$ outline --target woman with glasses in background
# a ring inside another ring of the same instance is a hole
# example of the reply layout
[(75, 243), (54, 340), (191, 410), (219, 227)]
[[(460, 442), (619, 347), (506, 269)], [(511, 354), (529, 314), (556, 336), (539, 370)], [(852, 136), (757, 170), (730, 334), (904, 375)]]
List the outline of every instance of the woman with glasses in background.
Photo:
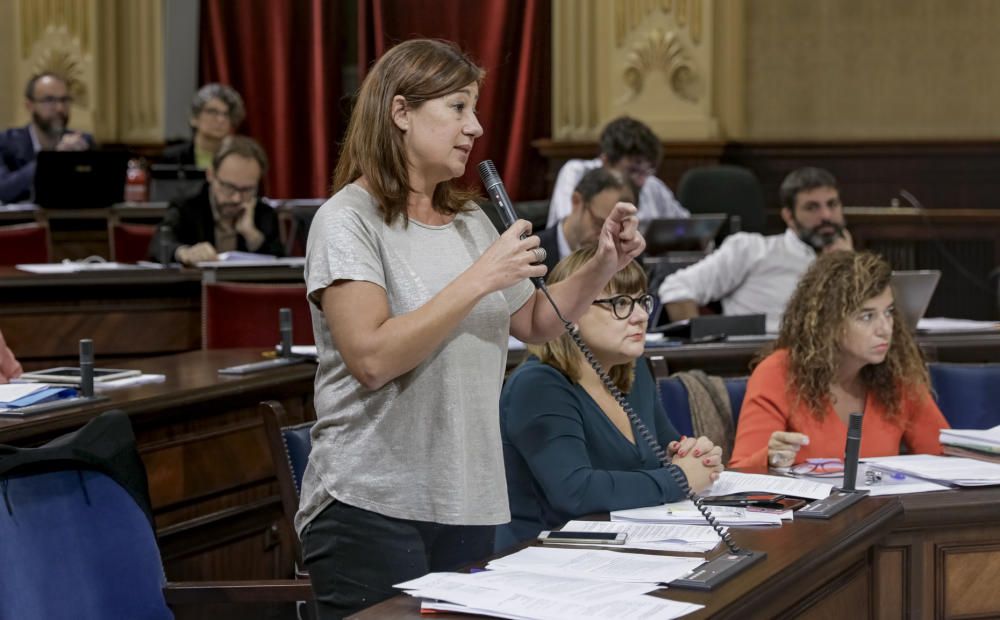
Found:
[[(579, 334), (657, 442), (673, 459), (674, 473), (663, 465), (567, 333), (540, 346), (529, 346), (530, 357), (509, 378), (501, 394), (501, 428), (512, 522), (497, 529), (495, 550), (504, 549), (586, 514), (661, 504), (685, 498), (675, 476), (682, 474), (696, 493), (709, 486), (721, 470), (721, 449), (705, 438), (681, 438), (664, 413), (649, 366), (642, 360), (648, 318), (653, 306), (653, 297), (646, 292), (647, 281), (643, 269), (634, 261), (618, 273), (577, 322)], [(594, 256), (594, 247), (586, 247), (571, 254), (555, 268), (547, 280), (553, 284), (569, 277)]]
[(203, 170), (208, 169), (226, 137), (233, 134), (245, 117), (245, 109), (243, 99), (237, 91), (228, 85), (216, 83), (203, 85), (192, 98), (189, 122), (193, 132), (192, 140), (169, 146), (164, 150), (162, 158), (163, 162), (196, 167)]
[(930, 394), (928, 372), (918, 347), (896, 309), (890, 284), (891, 267), (884, 259), (871, 253), (842, 251), (819, 256), (800, 281), (784, 313), (780, 334), (771, 351), (753, 370), (741, 410), (730, 467), (763, 471), (770, 467), (790, 467), (797, 464), (820, 473), (829, 469), (828, 459), (844, 457), (848, 417), (857, 411), (864, 414), (860, 457), (897, 455), (902, 442), (910, 453), (940, 454), (939, 430), (949, 426)]

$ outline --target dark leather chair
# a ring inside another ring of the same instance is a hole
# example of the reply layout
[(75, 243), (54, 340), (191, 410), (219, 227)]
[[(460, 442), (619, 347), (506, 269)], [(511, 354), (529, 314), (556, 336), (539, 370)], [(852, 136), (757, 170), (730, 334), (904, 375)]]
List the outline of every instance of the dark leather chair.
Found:
[(203, 284), (202, 327), (202, 346), (206, 349), (245, 347), (273, 347), (280, 342), (279, 313), (280, 308), (291, 308), (293, 321), (293, 343), (301, 345), (313, 345), (314, 341), (309, 305), (304, 284), (258, 284), (223, 282)]
[(738, 230), (750, 232), (764, 233), (766, 225), (766, 213), (764, 196), (758, 180), (751, 171), (743, 167), (728, 165), (716, 165), (689, 169), (682, 176), (678, 186), (677, 198), (692, 214), (723, 213), (739, 217)]
[(932, 388), (938, 405), (950, 425), (957, 429), (988, 429), (1000, 424), (1000, 364), (980, 364), (930, 363), (929, 368)]
[(0, 226), (0, 266), (12, 266), (18, 264), (47, 263), (50, 261), (50, 238), (48, 225), (40, 223), (23, 224)]
[(114, 223), (109, 219), (109, 237), (111, 242), (110, 253), (112, 261), (127, 263), (133, 263), (149, 259), (149, 247), (156, 230), (155, 225)]
[(311, 431), (315, 421), (291, 425), (284, 407), (278, 401), (264, 401), (259, 407), (272, 458), (284, 515), (283, 528), (286, 536), (295, 550), (296, 566), (295, 577), (300, 578), (308, 578), (308, 573), (304, 566), (301, 545), (293, 526), (295, 514), (298, 510), (302, 479), (311, 451)]
[(173, 619), (169, 606), (233, 603), (291, 602), (313, 599), (310, 584), (298, 581), (166, 583), (146, 492), (145, 472), (138, 455), (127, 416), (116, 410), (97, 417), (80, 430), (37, 448), (0, 447), (0, 567), (0, 618), (71, 618), (81, 620), (119, 618)]

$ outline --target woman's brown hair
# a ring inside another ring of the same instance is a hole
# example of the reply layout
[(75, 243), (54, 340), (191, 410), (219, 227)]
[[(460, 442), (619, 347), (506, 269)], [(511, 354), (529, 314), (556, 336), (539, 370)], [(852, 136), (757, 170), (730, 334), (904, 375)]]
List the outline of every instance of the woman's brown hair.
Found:
[[(485, 73), (453, 43), (439, 40), (413, 39), (392, 48), (379, 59), (365, 78), (357, 94), (334, 175), (333, 192), (364, 176), (387, 225), (401, 216), (405, 224), (408, 220), (406, 212), (407, 201), (411, 190), (402, 131), (395, 124), (392, 117), (392, 103), (395, 96), (402, 96), (410, 107), (417, 108), (427, 101), (451, 94), (472, 83), (481, 84)], [(464, 210), (467, 202), (478, 197), (478, 191), (457, 189), (450, 181), (437, 184), (433, 198), (434, 209), (446, 214), (455, 214)]]
[[(864, 302), (883, 293), (891, 284), (891, 265), (880, 256), (866, 252), (837, 251), (820, 256), (801, 279), (785, 310), (779, 336), (771, 349), (786, 349), (789, 354), (789, 391), (819, 419), (824, 416), (830, 403), (830, 388), (838, 367), (841, 340), (849, 320), (863, 307)], [(901, 414), (902, 390), (929, 385), (928, 372), (919, 348), (894, 305), (892, 311), (893, 325), (891, 342), (886, 358), (882, 363), (865, 365), (859, 373), (862, 384), (885, 408), (888, 420), (897, 420)]]
[[(564, 333), (557, 338), (541, 345), (528, 345), (527, 350), (545, 363), (558, 369), (572, 381), (578, 383), (582, 375), (581, 366), (587, 362), (569, 335)], [(633, 261), (616, 273), (604, 290), (607, 295), (624, 294), (634, 295), (646, 293), (647, 281), (646, 274), (637, 262)], [(595, 255), (597, 249), (596, 245), (589, 245), (577, 250), (559, 262), (548, 277), (546, 282), (550, 285), (566, 279), (580, 268)], [(626, 394), (630, 391), (634, 378), (635, 360), (605, 370), (619, 389)]]

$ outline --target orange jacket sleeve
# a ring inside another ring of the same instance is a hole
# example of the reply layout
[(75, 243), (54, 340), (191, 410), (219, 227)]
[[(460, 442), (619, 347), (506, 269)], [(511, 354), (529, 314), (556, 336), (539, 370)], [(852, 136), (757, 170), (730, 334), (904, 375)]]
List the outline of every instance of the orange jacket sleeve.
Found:
[(951, 427), (945, 418), (926, 387), (921, 387), (915, 392), (911, 392), (907, 400), (904, 404), (904, 409), (912, 412), (902, 438), (912, 454), (927, 454), (938, 455), (943, 453), (942, 447), (939, 440), (939, 430)]
[(768, 467), (768, 443), (773, 432), (787, 430), (789, 410), (786, 381), (786, 366), (787, 354), (779, 351), (769, 356), (757, 366), (748, 382), (746, 395), (740, 412), (733, 452), (728, 467), (757, 471), (766, 471)]

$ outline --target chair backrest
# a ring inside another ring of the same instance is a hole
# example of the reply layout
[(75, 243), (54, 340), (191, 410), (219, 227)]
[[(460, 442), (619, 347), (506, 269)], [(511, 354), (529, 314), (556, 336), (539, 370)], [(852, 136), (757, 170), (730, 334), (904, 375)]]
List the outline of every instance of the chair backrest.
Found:
[(964, 429), (988, 429), (1000, 424), (1000, 364), (978, 364), (930, 363), (929, 368), (932, 387), (938, 405), (945, 417), (953, 428)]
[(679, 183), (677, 195), (679, 201), (692, 213), (726, 213), (740, 218), (740, 231), (765, 233), (766, 217), (765, 202), (762, 190), (756, 177), (751, 171), (743, 167), (726, 165), (691, 168), (684, 173)]
[(17, 264), (40, 263), (46, 263), (50, 261), (50, 244), (49, 229), (47, 225), (38, 223), (27, 223), (14, 225), (0, 226), (0, 266), (12, 266)]
[[(657, 381), (660, 399), (669, 419), (677, 431), (683, 436), (695, 436), (694, 425), (688, 390), (680, 379), (675, 375)], [(722, 378), (729, 397), (732, 418), (734, 427), (738, 422), (739, 413), (744, 399), (747, 382), (747, 377)], [(733, 446), (724, 446), (725, 455), (731, 454)]]
[(265, 401), (260, 404), (259, 409), (267, 437), (283, 508), (285, 524), (295, 550), (298, 570), (304, 570), (300, 541), (295, 534), (293, 525), (295, 514), (298, 510), (302, 479), (311, 449), (311, 431), (315, 421), (293, 425), (289, 425), (287, 414), (283, 406), (278, 401)]
[(312, 345), (314, 340), (310, 313), (304, 284), (258, 284), (218, 282), (203, 284), (202, 325), (202, 342), (205, 349), (244, 347), (272, 347), (280, 342), (279, 313), (280, 308), (291, 308), (293, 320), (293, 340), (295, 344)]
[(149, 248), (153, 237), (156, 231), (156, 226), (152, 225), (138, 224), (112, 223), (109, 219), (111, 245), (110, 252), (112, 261), (128, 263), (133, 263), (149, 259)]

